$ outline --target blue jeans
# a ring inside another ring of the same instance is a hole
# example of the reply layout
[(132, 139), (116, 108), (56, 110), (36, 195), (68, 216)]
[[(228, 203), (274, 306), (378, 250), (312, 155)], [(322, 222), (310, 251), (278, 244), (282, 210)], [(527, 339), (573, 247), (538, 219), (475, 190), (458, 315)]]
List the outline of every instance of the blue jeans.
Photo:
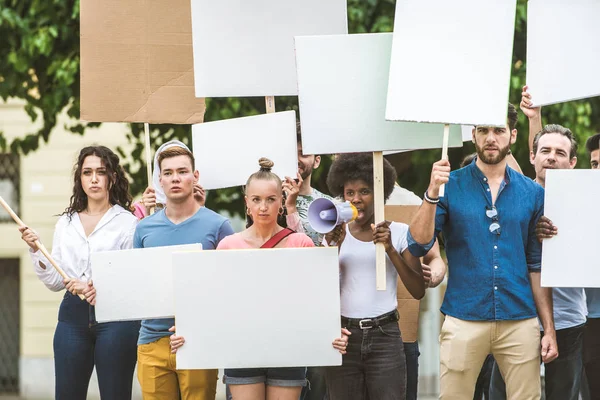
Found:
[[(579, 396), (583, 366), (583, 337), (584, 325), (558, 330), (556, 332), (559, 357), (555, 360), (545, 365), (545, 394), (546, 400), (578, 400)], [(506, 400), (506, 391), (504, 382), (497, 364), (495, 362), (490, 388), (490, 400)]]
[(390, 322), (380, 327), (368, 329), (351, 328), (348, 347), (341, 366), (326, 367), (327, 393), (329, 400), (363, 400), (367, 399), (376, 400), (406, 400), (406, 359), (399, 327), (397, 322)]
[(403, 343), (404, 350), (406, 361), (406, 400), (417, 400), (418, 392), (418, 387), (419, 365), (418, 361), (420, 354), (418, 341), (410, 343)]
[(95, 365), (98, 379), (101, 399), (130, 400), (132, 395), (132, 385), (135, 366), (137, 359), (137, 341), (140, 325), (140, 321), (106, 323), (98, 324), (95, 320), (94, 309), (78, 297), (66, 292), (60, 306), (57, 326), (54, 337), (55, 381), (56, 379), (55, 400), (86, 400), (90, 378)]

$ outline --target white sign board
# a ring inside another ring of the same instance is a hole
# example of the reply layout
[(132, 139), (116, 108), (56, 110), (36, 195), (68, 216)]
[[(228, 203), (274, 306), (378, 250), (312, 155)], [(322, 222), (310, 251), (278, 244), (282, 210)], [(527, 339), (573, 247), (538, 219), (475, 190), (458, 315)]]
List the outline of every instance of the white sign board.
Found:
[(176, 251), (201, 251), (203, 246), (199, 243), (187, 245), (159, 247), (91, 253), (91, 262), (93, 270), (93, 281), (97, 292), (95, 311), (97, 322), (136, 320), (159, 318), (171, 318), (175, 315), (172, 279), (172, 253)]
[[(410, 150), (442, 147), (443, 125), (385, 121), (386, 96), (392, 40), (392, 33), (322, 36), (307, 36), (295, 38), (303, 153), (308, 154), (326, 154), (356, 152)], [(462, 147), (459, 126), (452, 126), (450, 146)]]
[(199, 183), (207, 190), (244, 185), (251, 174), (259, 170), (259, 158), (266, 157), (274, 162), (273, 172), (283, 178), (287, 177), (296, 178), (298, 166), (297, 157), (296, 120), (294, 111), (281, 112), (241, 118), (231, 119), (194, 125), (192, 127), (193, 152), (196, 163), (196, 168), (200, 173)]
[(534, 104), (540, 106), (570, 101), (600, 95), (600, 80), (597, 75), (600, 68), (600, 26), (597, 21), (600, 17), (600, 2), (596, 0), (528, 0), (527, 38), (527, 82)]
[(462, 141), (465, 142), (472, 142), (472, 132), (475, 127), (474, 125), (462, 125), (461, 127), (462, 137)]
[(296, 95), (297, 91), (293, 36), (300, 35), (347, 34), (347, 19), (346, 0), (247, 0), (191, 0), (195, 85), (196, 97), (230, 97)]
[(516, 4), (516, 0), (397, 0), (387, 102), (386, 120), (408, 121), (495, 126), (505, 126), (509, 94)]
[(333, 340), (341, 335), (338, 248), (295, 248), (288, 249), (223, 250), (173, 254), (177, 334), (185, 337), (185, 345), (177, 351), (177, 369), (185, 369), (315, 366), (341, 365), (342, 355), (332, 347)]
[(598, 210), (598, 198), (600, 198), (600, 171), (592, 170), (547, 170), (546, 179), (544, 213), (558, 229), (558, 234), (554, 237), (543, 241), (541, 284), (545, 287), (577, 287), (600, 288), (600, 260), (597, 256), (597, 249), (600, 242), (600, 214)]

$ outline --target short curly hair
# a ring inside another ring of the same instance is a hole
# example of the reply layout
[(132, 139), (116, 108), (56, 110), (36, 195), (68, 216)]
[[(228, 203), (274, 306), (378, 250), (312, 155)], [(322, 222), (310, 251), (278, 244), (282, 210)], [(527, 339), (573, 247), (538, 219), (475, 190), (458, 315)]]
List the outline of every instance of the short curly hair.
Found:
[[(344, 191), (344, 185), (349, 182), (357, 180), (362, 180), (373, 187), (373, 157), (372, 153), (345, 153), (337, 156), (330, 168), (327, 179), (327, 185), (331, 194), (336, 197), (343, 197)], [(395, 168), (384, 158), (384, 199), (387, 201), (393, 191), (397, 176)]]

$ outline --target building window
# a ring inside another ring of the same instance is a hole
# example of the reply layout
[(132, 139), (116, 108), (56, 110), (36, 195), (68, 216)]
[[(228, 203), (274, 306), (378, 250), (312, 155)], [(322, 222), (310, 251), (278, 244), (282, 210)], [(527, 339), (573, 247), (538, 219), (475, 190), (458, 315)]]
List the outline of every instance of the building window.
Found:
[[(0, 154), (0, 195), (10, 206), (17, 215), (20, 215), (20, 184), (20, 167), (19, 156), (15, 154)], [(1, 206), (0, 208), (0, 222), (12, 222), (12, 218), (9, 215)]]

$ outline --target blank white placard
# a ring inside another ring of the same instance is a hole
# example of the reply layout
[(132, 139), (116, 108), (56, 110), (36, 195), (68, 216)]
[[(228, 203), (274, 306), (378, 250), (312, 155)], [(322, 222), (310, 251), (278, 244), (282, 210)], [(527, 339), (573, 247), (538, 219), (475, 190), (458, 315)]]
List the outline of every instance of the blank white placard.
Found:
[(97, 322), (136, 320), (159, 318), (171, 318), (175, 315), (172, 278), (172, 251), (195, 251), (202, 250), (202, 244), (195, 244), (123, 250), (92, 253), (91, 258), (94, 285), (97, 291), (95, 311)]
[(600, 95), (600, 80), (597, 75), (600, 70), (600, 25), (597, 21), (600, 17), (600, 2), (596, 0), (528, 0), (526, 79), (534, 104), (541, 106), (596, 96)]
[(598, 200), (600, 196), (600, 171), (592, 170), (547, 170), (546, 177), (544, 213), (558, 229), (558, 234), (554, 237), (543, 241), (541, 284), (545, 287), (579, 287), (600, 288), (600, 260), (597, 255), (598, 244), (600, 243), (600, 214), (598, 210)]
[(299, 35), (347, 34), (347, 21), (346, 0), (217, 0), (192, 0), (192, 22), (196, 97), (231, 97), (293, 95), (297, 95), (296, 75), (293, 37)]
[(273, 172), (283, 179), (286, 175), (295, 179), (298, 167), (297, 158), (296, 119), (294, 111), (281, 112), (193, 125), (192, 130), (193, 151), (196, 162), (196, 168), (200, 174), (199, 183), (208, 190), (244, 185), (251, 174), (259, 170), (258, 160), (262, 157), (266, 157), (274, 162)]
[(386, 120), (498, 126), (505, 126), (507, 117), (516, 6), (516, 0), (397, 0), (387, 102)]
[(186, 338), (186, 344), (177, 351), (177, 369), (187, 369), (312, 366), (341, 365), (342, 355), (332, 347), (333, 340), (341, 335), (339, 279), (338, 248), (297, 248), (286, 249), (223, 250), (173, 254), (174, 268), (177, 334)]
[(474, 128), (474, 126), (472, 125), (462, 125), (461, 127), (462, 137), (462, 141), (465, 142), (471, 142), (472, 140), (472, 131)]
[[(326, 154), (356, 152), (407, 150), (441, 148), (443, 139), (443, 125), (385, 121), (385, 113), (387, 86), (392, 40), (392, 33), (320, 36), (295, 37), (303, 153), (308, 154)], [(462, 147), (459, 127), (452, 126), (450, 146)]]

